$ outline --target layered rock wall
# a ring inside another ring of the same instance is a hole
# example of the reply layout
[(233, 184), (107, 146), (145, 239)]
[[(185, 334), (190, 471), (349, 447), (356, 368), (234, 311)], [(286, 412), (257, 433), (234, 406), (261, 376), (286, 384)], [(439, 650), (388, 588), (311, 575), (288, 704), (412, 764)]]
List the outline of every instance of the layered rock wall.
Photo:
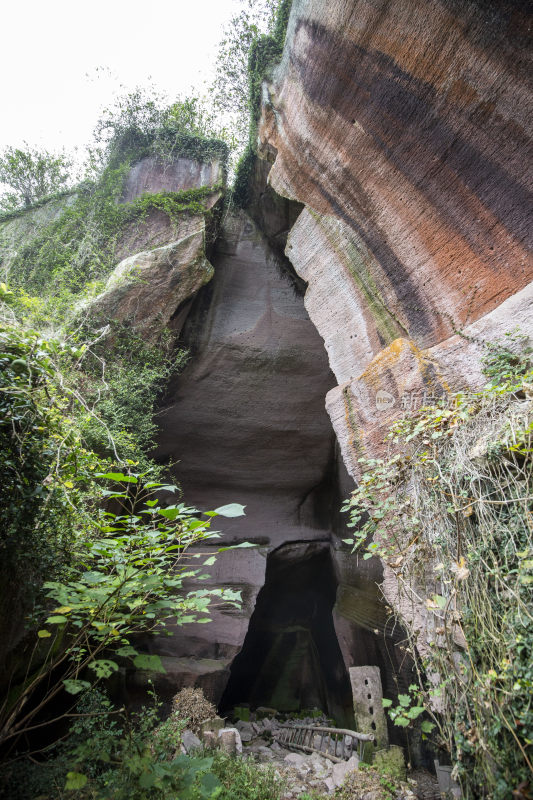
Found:
[[(328, 406), (349, 470), (356, 476), (358, 455), (379, 453), (384, 427), (401, 408), (402, 396), (437, 392), (481, 383), (479, 360), (484, 339), (492, 340), (518, 324), (525, 332), (532, 331), (531, 176), (525, 168), (531, 157), (530, 15), (523, 3), (440, 0), (358, 0), (352, 1), (294, 0), (282, 62), (265, 90), (260, 135), (262, 153), (276, 158), (268, 178), (276, 192), (306, 205), (291, 231), (286, 252), (300, 276), (309, 283), (305, 304), (323, 339), (339, 386), (328, 395)], [(392, 394), (393, 405), (375, 406), (379, 390)], [(474, 339), (456, 338), (459, 331)]]
[[(330, 713), (350, 724), (350, 700), (346, 696), (348, 667), (378, 662), (392, 694), (396, 689), (389, 666), (399, 634), (387, 625), (387, 615), (375, 583), (382, 577), (379, 564), (359, 568), (340, 540), (345, 530), (337, 511), (351, 482), (342, 465), (337, 476), (337, 454), (332, 427), (324, 408), (324, 396), (334, 383), (322, 341), (310, 319), (276, 246), (286, 228), (287, 209), (273, 198), (267, 210), (257, 205), (255, 214), (270, 235), (270, 242), (245, 211), (228, 213), (211, 257), (215, 277), (200, 293), (185, 325), (183, 340), (191, 350), (190, 364), (169, 388), (158, 415), (160, 431), (157, 459), (176, 463), (172, 468), (188, 502), (206, 510), (235, 500), (246, 505), (246, 517), (219, 522), (225, 545), (248, 541), (257, 547), (221, 553), (208, 584), (230, 586), (243, 592), (242, 610), (214, 609), (211, 624), (190, 625), (176, 631), (175, 637), (151, 643), (162, 656), (167, 672), (165, 692), (182, 685), (200, 684), (214, 701), (228, 704), (286, 702), (288, 711), (296, 701), (294, 675), (302, 675), (301, 698), (324, 695)], [(326, 648), (316, 637), (328, 620), (331, 642)], [(341, 661), (326, 669), (336, 647)], [(334, 599), (338, 586), (342, 600), (332, 608), (331, 591)], [(321, 579), (316, 573), (319, 554), (324, 565)], [(314, 562), (314, 578), (305, 577)]]
[[(305, 305), (324, 342), (338, 385), (328, 392), (326, 403), (348, 471), (357, 480), (363, 457), (382, 457), (385, 452), (384, 437), (392, 420), (463, 387), (478, 388), (484, 384), (481, 360), (486, 344), (517, 328), (533, 336), (533, 263), (531, 257), (531, 122), (533, 108), (531, 86), (531, 5), (511, 0), (496, 3), (473, 0), (294, 0), (281, 64), (264, 86), (259, 142), (261, 155), (273, 162), (268, 181), (277, 193), (306, 205), (289, 233), (286, 252), (299, 276), (307, 282)], [(431, 624), (423, 601), (425, 588), (412, 585), (407, 600), (401, 595), (395, 571), (385, 565), (381, 590), (418, 639), (422, 653)]]

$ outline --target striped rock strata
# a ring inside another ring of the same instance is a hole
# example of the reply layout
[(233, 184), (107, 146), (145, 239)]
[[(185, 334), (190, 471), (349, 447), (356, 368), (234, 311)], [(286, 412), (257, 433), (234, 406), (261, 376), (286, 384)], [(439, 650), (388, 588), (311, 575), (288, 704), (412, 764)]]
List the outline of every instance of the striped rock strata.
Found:
[[(516, 327), (533, 336), (533, 264), (531, 258), (531, 129), (531, 7), (517, 0), (494, 3), (469, 0), (294, 0), (282, 60), (268, 85), (264, 84), (259, 139), (260, 153), (273, 163), (268, 180), (277, 193), (306, 205), (288, 236), (286, 253), (298, 274), (308, 283), (305, 305), (324, 342), (338, 385), (327, 394), (327, 405), (348, 471), (357, 480), (360, 456), (378, 457), (384, 454), (383, 437), (391, 421), (438, 394), (484, 383), (480, 363), (484, 345)], [(414, 632), (431, 628), (423, 602), (402, 602), (394, 572), (385, 565), (382, 591)]]
[[(290, 234), (286, 252), (300, 276), (308, 282), (306, 306), (324, 341), (339, 387), (329, 392), (327, 405), (349, 470), (356, 476), (356, 456), (380, 454), (384, 425), (401, 410), (404, 393), (434, 393), (480, 383), (479, 359), (484, 340), (493, 340), (516, 326), (532, 333), (531, 182), (525, 166), (531, 153), (531, 99), (527, 31), (531, 21), (522, 2), (480, 3), (473, 0), (353, 0), (294, 0), (283, 58), (270, 85), (265, 86), (260, 135), (262, 154), (276, 157), (268, 179), (278, 193), (306, 204)], [(376, 409), (376, 394), (381, 391), (392, 395), (393, 404)], [(457, 338), (458, 331), (476, 339)]]

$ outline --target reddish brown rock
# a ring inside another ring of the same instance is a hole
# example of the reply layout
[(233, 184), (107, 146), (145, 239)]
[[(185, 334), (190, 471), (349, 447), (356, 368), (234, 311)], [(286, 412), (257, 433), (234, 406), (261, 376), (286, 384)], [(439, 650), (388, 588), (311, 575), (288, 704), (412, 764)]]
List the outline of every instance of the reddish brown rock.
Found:
[[(172, 468), (188, 502), (205, 509), (233, 501), (246, 504), (246, 517), (215, 520), (227, 544), (249, 540), (259, 547), (225, 552), (216, 562), (206, 585), (227, 586), (243, 591), (243, 610), (215, 609), (211, 624), (188, 625), (174, 631), (176, 636), (153, 643), (173, 671), (173, 680), (202, 683), (209, 680), (213, 700), (220, 701), (228, 677), (232, 675), (224, 701), (227, 707), (247, 701), (265, 705), (266, 685), (254, 685), (259, 676), (268, 677), (272, 650), (260, 646), (270, 637), (282, 636), (296, 624), (292, 618), (303, 596), (310, 599), (298, 613), (321, 613), (330, 626), (328, 646), (319, 648), (323, 658), (331, 658), (330, 682), (339, 686), (328, 689), (332, 711), (341, 718), (351, 706), (342, 696), (342, 671), (355, 664), (380, 663), (384, 676), (393, 649), (376, 583), (382, 574), (378, 564), (354, 572), (355, 559), (346, 559), (334, 532), (343, 526), (336, 518), (341, 499), (337, 486), (333, 430), (324, 408), (324, 396), (334, 382), (321, 340), (283, 269), (283, 262), (245, 212), (229, 215), (211, 258), (216, 275), (198, 296), (184, 331), (184, 341), (192, 351), (189, 365), (170, 387), (158, 416), (160, 431), (158, 459), (179, 462)], [(337, 579), (342, 586), (344, 600), (335, 607), (334, 621), (320, 603), (334, 604)], [(317, 582), (306, 580), (312, 564), (321, 572)], [(320, 597), (328, 574), (330, 578), (326, 601)], [(265, 632), (276, 618), (277, 634)], [(272, 221), (271, 230), (281, 230), (281, 220)], [(354, 585), (364, 587), (365, 605)], [(335, 662), (331, 651), (334, 644), (339, 659)], [(290, 647), (292, 633), (287, 632), (286, 648)], [(255, 610), (255, 627), (248, 627)], [(281, 595), (288, 600), (278, 608)], [(203, 671), (209, 660), (209, 677)], [(335, 631), (342, 632), (337, 645)]]
[[(443, 393), (484, 384), (481, 361), (485, 345), (518, 326), (533, 338), (533, 262), (531, 258), (531, 137), (533, 108), (531, 86), (531, 7), (517, 0), (496, 3), (477, 0), (294, 0), (281, 64), (264, 90), (259, 140), (261, 154), (274, 162), (268, 179), (277, 193), (306, 205), (288, 236), (286, 252), (298, 274), (308, 283), (304, 304), (324, 341), (330, 364), (339, 385), (328, 392), (327, 405), (348, 472), (357, 479), (362, 456), (381, 457), (387, 451), (383, 440), (391, 421)], [(421, 598), (436, 590), (430, 576), (425, 586), (410, 585), (407, 599), (399, 593), (396, 573), (386, 566), (382, 586), (384, 595), (418, 639), (422, 654), (433, 624)], [(339, 590), (335, 612), (336, 630), (348, 664), (360, 641), (347, 621), (363, 614), (365, 591), (360, 575), (352, 575)], [(380, 619), (378, 605), (368, 618)]]
[(148, 336), (154, 337), (167, 325), (181, 303), (194, 296), (200, 287), (210, 280), (213, 274), (213, 268), (205, 256), (205, 229), (203, 216), (187, 221), (187, 228), (193, 228), (185, 236), (164, 246), (138, 253), (123, 260), (115, 269), (108, 280), (105, 289), (84, 311), (94, 320), (127, 322), (139, 329), (145, 330)]
[[(131, 323), (154, 339), (174, 316), (177, 309), (196, 295), (200, 287), (210, 280), (214, 271), (206, 256), (206, 241), (213, 233), (213, 220), (207, 224), (205, 213), (185, 210), (174, 218), (157, 208), (150, 208), (139, 218), (135, 218), (126, 227), (116, 246), (117, 258), (123, 258), (109, 277), (103, 292), (83, 308), (83, 313), (104, 324), (110, 319)], [(178, 192), (212, 186), (212, 191), (202, 198), (202, 203), (208, 212), (221, 200), (224, 172), (220, 158), (205, 163), (191, 158), (181, 158), (168, 162), (149, 156), (133, 165), (126, 178), (122, 202), (130, 202), (143, 195), (161, 192)], [(184, 319), (180, 319), (173, 330), (178, 334)]]
[(524, 13), (519, 3), (484, 4), (446, 0), (402, 0), (369, 2), (301, 2), (293, 5), (283, 62), (270, 89), (271, 106), (265, 105), (260, 138), (278, 153), (269, 178), (276, 191), (306, 203), (314, 212), (335, 217), (346, 225), (374, 282), (389, 295), (384, 302), (418, 346), (429, 347), (489, 311), (533, 278), (529, 256), (531, 195), (525, 164), (530, 153), (531, 99), (528, 71), (530, 52)]
[[(263, 109), (259, 140), (265, 153), (277, 155), (268, 180), (279, 193), (307, 204), (289, 235), (286, 252), (300, 276), (307, 281), (306, 307), (324, 340), (331, 366), (340, 385), (328, 395), (328, 406), (349, 470), (356, 475), (356, 456), (380, 454), (386, 423), (400, 412), (403, 395), (479, 385), (482, 379), (479, 363), (483, 340), (493, 340), (516, 325), (532, 333), (531, 294), (527, 287), (533, 277), (531, 247), (531, 176), (525, 168), (531, 155), (531, 89), (528, 70), (531, 58), (526, 13), (521, 3), (480, 4), (474, 0), (402, 0), (350, 3), (301, 0), (293, 4), (282, 63), (276, 70)], [(393, 394), (394, 406), (376, 409), (377, 391)], [(477, 338), (477, 343), (456, 336), (457, 331)]]
[(126, 179), (123, 193), (122, 202), (130, 202), (145, 193), (154, 194), (162, 192), (174, 192), (207, 186), (216, 186), (221, 187), (224, 183), (224, 166), (220, 157), (214, 157), (209, 160), (200, 160), (190, 157), (179, 157), (172, 161), (163, 160), (155, 157), (145, 157), (133, 165)]

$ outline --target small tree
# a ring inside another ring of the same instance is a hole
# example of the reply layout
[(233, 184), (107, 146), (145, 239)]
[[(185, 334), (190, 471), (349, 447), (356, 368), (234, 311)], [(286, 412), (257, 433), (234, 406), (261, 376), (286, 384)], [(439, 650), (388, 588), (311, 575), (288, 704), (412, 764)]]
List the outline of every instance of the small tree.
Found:
[[(165, 672), (159, 656), (140, 653), (132, 643), (141, 634), (173, 634), (169, 627), (194, 622), (208, 622), (211, 601), (216, 599), (225, 604), (238, 607), (241, 601), (240, 592), (229, 588), (187, 589), (186, 579), (200, 581), (210, 576), (204, 571), (216, 561), (216, 554), (231, 547), (216, 547), (209, 552), (198, 547), (219, 535), (209, 529), (215, 516), (236, 517), (244, 515), (244, 506), (234, 503), (204, 513), (183, 504), (160, 506), (158, 494), (177, 492), (176, 486), (162, 484), (135, 473), (111, 472), (96, 475), (113, 483), (116, 488), (102, 491), (102, 499), (116, 504), (121, 513), (99, 510), (93, 521), (97, 534), (78, 542), (80, 552), (72, 564), (64, 581), (48, 581), (43, 584), (46, 595), (45, 607), (34, 612), (34, 619), (42, 617), (44, 627), (38, 631), (23, 681), (12, 687), (0, 706), (0, 746), (15, 746), (20, 738), (31, 731), (70, 716), (78, 696), (118, 671), (120, 659), (131, 660), (136, 669)], [(46, 713), (63, 691), (74, 696), (69, 711), (61, 710), (55, 718), (36, 721), (36, 717)]]
[(67, 188), (71, 177), (72, 162), (64, 153), (54, 154), (46, 150), (34, 149), (24, 142), (24, 149), (9, 147), (5, 148), (0, 158), (0, 182), (6, 185), (12, 191), (6, 191), (0, 197), (0, 208), (7, 210), (12, 210), (22, 205), (28, 207), (52, 192)]
[(254, 40), (262, 35), (273, 31), (278, 4), (277, 0), (246, 0), (240, 12), (233, 16), (224, 31), (217, 55), (217, 75), (211, 89), (211, 93), (216, 109), (231, 116), (237, 139), (244, 145), (248, 137), (249, 115), (249, 85), (248, 64), (250, 48)]

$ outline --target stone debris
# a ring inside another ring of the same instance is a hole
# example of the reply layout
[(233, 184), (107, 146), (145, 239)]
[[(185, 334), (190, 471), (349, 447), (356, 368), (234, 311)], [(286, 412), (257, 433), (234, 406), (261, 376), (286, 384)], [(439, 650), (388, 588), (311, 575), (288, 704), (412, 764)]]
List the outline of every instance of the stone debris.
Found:
[[(355, 753), (346, 761), (336, 763), (318, 753), (309, 754), (291, 751), (281, 745), (276, 739), (276, 732), (284, 725), (303, 725), (330, 726), (332, 721), (323, 715), (301, 719), (287, 720), (283, 722), (273, 714), (258, 719), (254, 713), (251, 720), (240, 720), (231, 728), (225, 728), (217, 733), (225, 752), (240, 753), (245, 757), (252, 757), (260, 764), (275, 766), (276, 773), (285, 783), (287, 787), (282, 800), (296, 800), (303, 794), (332, 794), (347, 781), (354, 789), (353, 797), (359, 800), (381, 800), (382, 796), (379, 784), (379, 777), (376, 772), (359, 771), (359, 758)], [(425, 800), (433, 795), (418, 792), (418, 782), (410, 780), (411, 790), (405, 783), (403, 788), (393, 800)], [(419, 772), (427, 776), (425, 787), (435, 779), (424, 771)]]
[(348, 773), (358, 769), (359, 767), (359, 759), (356, 755), (352, 755), (349, 760), (339, 763), (333, 764), (332, 771), (332, 780), (336, 788), (337, 787), (341, 786)]
[(242, 754), (243, 748), (241, 736), (237, 728), (232, 727), (230, 728), (224, 728), (218, 731), (218, 738), (220, 741), (220, 746), (221, 750), (229, 754)]
[(187, 729), (182, 732), (181, 738), (181, 742), (187, 754), (194, 750), (202, 747), (202, 742), (196, 735), (193, 731)]

